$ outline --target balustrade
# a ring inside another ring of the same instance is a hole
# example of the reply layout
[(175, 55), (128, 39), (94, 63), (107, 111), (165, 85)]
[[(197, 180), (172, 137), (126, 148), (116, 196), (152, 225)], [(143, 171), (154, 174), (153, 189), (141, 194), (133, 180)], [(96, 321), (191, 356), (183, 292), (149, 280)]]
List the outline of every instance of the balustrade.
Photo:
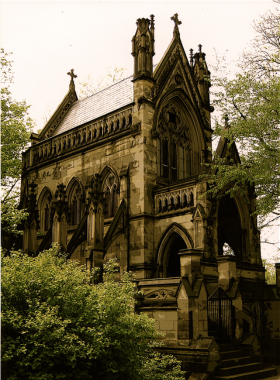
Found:
[(74, 131), (70, 131), (62, 136), (54, 136), (51, 140), (41, 144), (33, 145), (27, 153), (23, 157), (23, 162), (24, 168), (27, 168), (33, 164), (36, 164), (50, 158), (79, 147), (109, 136), (119, 131), (121, 131), (129, 127), (132, 123), (132, 110), (130, 107), (129, 109), (119, 112), (99, 121), (90, 124)]
[(184, 188), (168, 192), (163, 192), (165, 193), (155, 195), (156, 214), (172, 211), (194, 206), (194, 202), (193, 187)]

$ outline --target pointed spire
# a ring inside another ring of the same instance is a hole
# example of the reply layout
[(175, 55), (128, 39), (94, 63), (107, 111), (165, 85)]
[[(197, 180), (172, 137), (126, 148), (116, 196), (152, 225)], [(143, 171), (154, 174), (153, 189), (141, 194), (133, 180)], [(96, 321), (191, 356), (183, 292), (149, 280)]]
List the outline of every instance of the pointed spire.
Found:
[(181, 23), (183, 22), (179, 21), (177, 12), (176, 14), (173, 14), (175, 15), (171, 17), (171, 20), (173, 20), (175, 24), (174, 27), (173, 33), (173, 37), (179, 37), (180, 34), (179, 31), (178, 25), (183, 24)]
[(151, 31), (154, 31), (154, 15), (152, 15), (154, 14), (150, 15), (151, 19)]
[(77, 75), (74, 74), (74, 69), (71, 69), (70, 72), (69, 72), (66, 74), (71, 76), (70, 84), (69, 85), (69, 89), (75, 89), (75, 86), (73, 78), (77, 78)]
[(194, 56), (193, 55), (193, 49), (188, 50), (190, 51), (190, 66), (193, 67)]
[(132, 39), (132, 54), (134, 58), (134, 77), (136, 78), (141, 77), (152, 78), (153, 66), (154, 46), (154, 15), (151, 15), (151, 20), (143, 18), (139, 18), (136, 23), (137, 25), (137, 29), (135, 34)]

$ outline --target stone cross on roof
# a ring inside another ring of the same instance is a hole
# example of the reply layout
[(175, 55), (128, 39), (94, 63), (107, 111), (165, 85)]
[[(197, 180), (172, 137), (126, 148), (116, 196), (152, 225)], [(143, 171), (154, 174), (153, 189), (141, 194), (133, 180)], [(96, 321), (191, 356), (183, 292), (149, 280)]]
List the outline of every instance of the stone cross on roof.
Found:
[(70, 69), (72, 70), (66, 74), (71, 76), (71, 79), (69, 87), (74, 86), (74, 82), (73, 78), (75, 78), (78, 76), (74, 74), (74, 69)]
[(178, 25), (182, 24), (182, 22), (178, 20), (178, 14), (176, 13), (177, 14), (173, 14), (175, 15), (171, 17), (171, 20), (173, 20), (175, 24), (174, 27), (173, 36), (176, 37), (174, 36), (179, 35), (179, 32)]

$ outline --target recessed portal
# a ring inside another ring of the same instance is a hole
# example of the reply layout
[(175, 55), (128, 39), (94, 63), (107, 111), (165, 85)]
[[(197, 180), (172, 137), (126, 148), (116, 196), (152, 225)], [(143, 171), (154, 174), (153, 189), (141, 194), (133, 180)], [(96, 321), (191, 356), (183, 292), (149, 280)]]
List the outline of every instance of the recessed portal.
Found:
[(225, 254), (235, 255), (238, 263), (242, 261), (242, 232), (240, 219), (239, 214), (235, 200), (228, 195), (222, 197), (219, 204), (218, 215), (218, 255), (221, 256)]
[(174, 233), (171, 238), (170, 244), (167, 245), (167, 252), (166, 273), (166, 277), (180, 277), (180, 262), (179, 251), (182, 249), (186, 249), (187, 247), (184, 241), (181, 236), (180, 236), (176, 233)]

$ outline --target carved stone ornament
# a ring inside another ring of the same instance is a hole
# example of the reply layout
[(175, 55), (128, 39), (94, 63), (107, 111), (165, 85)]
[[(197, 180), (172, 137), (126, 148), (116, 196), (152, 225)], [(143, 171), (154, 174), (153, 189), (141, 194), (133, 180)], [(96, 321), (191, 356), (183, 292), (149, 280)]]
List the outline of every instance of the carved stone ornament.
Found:
[(155, 101), (159, 96), (164, 86), (164, 85), (168, 79), (171, 72), (175, 64), (178, 60), (182, 60), (182, 55), (179, 43), (174, 50), (171, 56), (167, 62), (163, 71), (158, 79), (156, 83), (152, 88), (151, 95), (152, 100)]
[(115, 190), (113, 189), (117, 189), (117, 183), (115, 175), (112, 173), (111, 173), (108, 175), (103, 187), (103, 191), (106, 192), (112, 193)]
[(180, 85), (183, 81), (183, 79), (181, 75), (180, 74), (176, 74), (175, 76), (175, 80), (176, 84)]
[[(168, 105), (163, 108), (162, 113), (163, 119), (166, 124), (171, 131), (175, 133), (180, 133), (182, 130), (184, 126), (182, 120), (182, 118), (181, 113), (179, 109), (175, 104), (171, 103), (168, 104)], [(175, 122), (170, 120), (170, 114), (176, 115), (175, 116)]]
[(164, 107), (160, 115), (159, 120), (157, 127), (157, 131), (160, 139), (166, 140), (179, 145), (184, 146), (189, 148), (191, 144), (189, 133), (189, 128), (184, 124), (183, 117), (179, 108), (176, 104), (170, 103)]
[(175, 295), (173, 291), (167, 290), (162, 290), (164, 289), (156, 291), (151, 294), (147, 295), (146, 299), (147, 298), (152, 299), (165, 299), (174, 298)]

